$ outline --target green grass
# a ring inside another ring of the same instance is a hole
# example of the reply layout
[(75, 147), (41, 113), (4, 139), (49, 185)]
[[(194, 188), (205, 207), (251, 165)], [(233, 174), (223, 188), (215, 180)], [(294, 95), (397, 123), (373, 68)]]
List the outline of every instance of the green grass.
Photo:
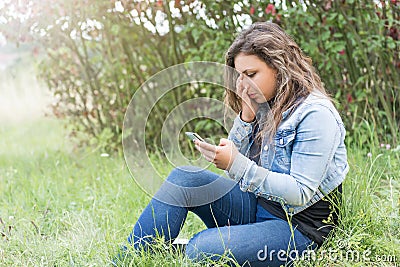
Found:
[[(314, 262), (300, 261), (298, 266), (399, 266), (400, 260), (400, 153), (376, 146), (361, 150), (357, 144), (358, 149), (350, 149), (348, 154), (350, 167), (350, 171), (345, 181), (343, 189), (343, 203), (341, 210), (340, 225), (334, 234), (315, 255), (318, 260), (317, 264)], [(367, 151), (372, 151), (372, 157), (367, 157)]]
[[(140, 190), (131, 177), (121, 156), (100, 157), (102, 151), (95, 151), (76, 149), (69, 141), (60, 121), (49, 119), (43, 119), (33, 122), (15, 125), (2, 123), (0, 130), (0, 266), (105, 266), (110, 264), (110, 260), (116, 253), (119, 246), (124, 243), (136, 220), (149, 200), (148, 196)], [(399, 266), (400, 256), (400, 222), (399, 218), (400, 194), (400, 153), (376, 147), (362, 150), (358, 149), (349, 149), (349, 159), (351, 170), (344, 185), (344, 203), (342, 210), (341, 224), (335, 234), (321, 250), (332, 250), (334, 254), (322, 256), (320, 251), (316, 255), (318, 262), (299, 261), (298, 266), (395, 266)], [(125, 261), (124, 266), (197, 266), (188, 262), (181, 254), (172, 252), (170, 248), (158, 244), (157, 252), (153, 254), (142, 252)], [(204, 227), (197, 217), (190, 214), (181, 236), (188, 238)], [(362, 253), (367, 250), (371, 251), (369, 255), (371, 262), (338, 256), (346, 251), (338, 248), (344, 245), (350, 250)], [(376, 256), (397, 256), (396, 261), (376, 262)], [(365, 153), (370, 150), (374, 154), (369, 159)]]

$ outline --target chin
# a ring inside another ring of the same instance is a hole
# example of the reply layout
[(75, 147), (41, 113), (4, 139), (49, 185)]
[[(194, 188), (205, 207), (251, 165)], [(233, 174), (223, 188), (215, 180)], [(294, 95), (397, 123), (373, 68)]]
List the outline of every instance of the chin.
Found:
[(254, 99), (256, 103), (260, 104), (265, 103), (268, 101), (264, 98), (257, 98), (255, 99)]

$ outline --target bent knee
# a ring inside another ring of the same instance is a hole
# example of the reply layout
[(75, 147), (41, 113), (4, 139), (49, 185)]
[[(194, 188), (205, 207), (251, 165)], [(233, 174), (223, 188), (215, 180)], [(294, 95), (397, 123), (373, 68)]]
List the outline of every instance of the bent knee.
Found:
[(202, 168), (194, 166), (181, 166), (177, 167), (172, 170), (167, 178), (167, 181), (175, 185), (186, 187), (196, 187), (204, 185), (212, 181), (209, 176), (210, 172)]
[(186, 165), (184, 166), (179, 166), (174, 168), (170, 173), (169, 177), (179, 176), (186, 175), (193, 175), (193, 173), (198, 173), (203, 171), (204, 169), (201, 168), (196, 166)]
[(198, 233), (191, 239), (189, 241), (186, 247), (185, 253), (188, 258), (194, 261), (201, 261), (206, 259), (215, 260), (213, 261), (221, 259), (225, 253), (225, 248), (222, 241), (218, 237), (218, 233), (213, 233), (215, 229), (207, 229), (202, 231)]

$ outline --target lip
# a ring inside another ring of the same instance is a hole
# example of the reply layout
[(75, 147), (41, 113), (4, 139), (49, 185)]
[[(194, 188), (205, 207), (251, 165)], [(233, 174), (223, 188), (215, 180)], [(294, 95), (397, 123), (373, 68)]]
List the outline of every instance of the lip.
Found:
[(256, 94), (249, 94), (247, 95), (251, 98), (255, 98), (256, 96)]

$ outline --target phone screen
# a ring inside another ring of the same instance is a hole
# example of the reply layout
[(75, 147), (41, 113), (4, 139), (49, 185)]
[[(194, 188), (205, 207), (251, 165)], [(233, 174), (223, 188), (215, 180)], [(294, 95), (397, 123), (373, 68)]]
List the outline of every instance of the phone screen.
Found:
[(194, 142), (196, 139), (203, 142), (207, 142), (205, 140), (196, 133), (192, 132), (185, 132), (185, 133), (188, 137), (190, 140)]

